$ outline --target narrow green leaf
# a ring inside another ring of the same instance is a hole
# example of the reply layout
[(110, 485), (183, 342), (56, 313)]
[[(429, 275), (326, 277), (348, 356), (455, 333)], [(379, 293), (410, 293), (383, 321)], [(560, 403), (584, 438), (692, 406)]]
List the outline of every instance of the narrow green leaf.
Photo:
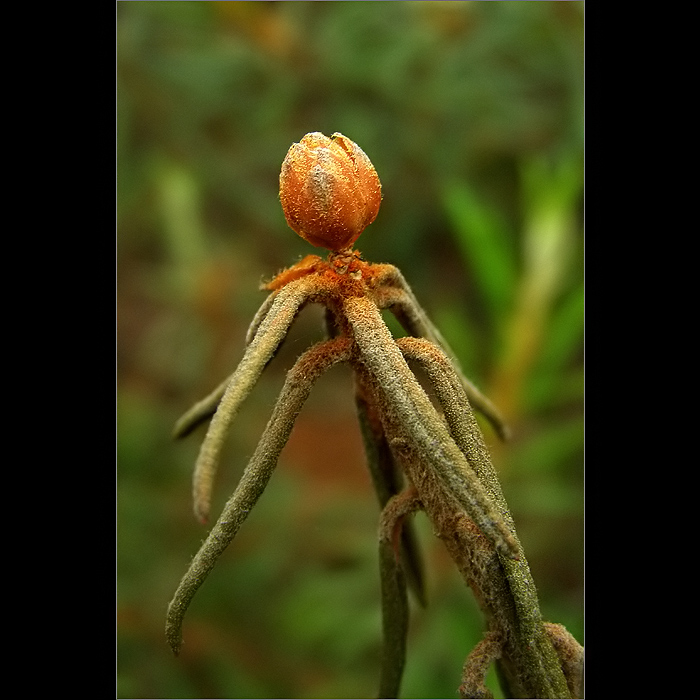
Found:
[(470, 186), (462, 182), (452, 182), (445, 186), (443, 192), (443, 201), (447, 215), (467, 268), (474, 276), (478, 287), (493, 317), (498, 321), (504, 318), (510, 308), (516, 279), (516, 267), (514, 251), (508, 240), (507, 227), (495, 210), (483, 201)]
[(554, 401), (562, 393), (562, 389), (566, 384), (570, 384), (569, 378), (565, 370), (567, 364), (582, 345), (584, 333), (585, 295), (583, 280), (575, 289), (571, 291), (555, 311), (550, 319), (538, 360), (528, 379), (525, 398), (530, 409), (536, 409)]

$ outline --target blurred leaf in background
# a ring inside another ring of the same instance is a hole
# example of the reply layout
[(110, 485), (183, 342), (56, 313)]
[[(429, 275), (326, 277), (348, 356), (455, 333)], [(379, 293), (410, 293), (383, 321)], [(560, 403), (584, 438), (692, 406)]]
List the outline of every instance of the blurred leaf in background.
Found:
[[(375, 538), (378, 510), (366, 471), (353, 407), (351, 376), (340, 367), (320, 381), (300, 417), (268, 491), (189, 609), (181, 657), (172, 658), (163, 635), (165, 608), (206, 531), (191, 516), (190, 479), (202, 432), (174, 445), (169, 436), (175, 418), (229, 374), (241, 358), (246, 327), (263, 298), (258, 284), (312, 250), (285, 223), (278, 200), (278, 171), (288, 147), (309, 131), (342, 132), (368, 152), (382, 180), (384, 200), (377, 220), (357, 242), (367, 260), (398, 264), (470, 375), (508, 415), (515, 438), (504, 446), (483, 426), (539, 590), (546, 619), (563, 623), (583, 643), (583, 3), (485, 2), (117, 2), (117, 24), (118, 694), (119, 698), (283, 697), (371, 697), (376, 693), (381, 629)], [(483, 631), (479, 609), (420, 514), (416, 521), (427, 552), (430, 605), (413, 611), (403, 697), (456, 697), (462, 662)], [(317, 310), (308, 308), (235, 422), (216, 487), (215, 512), (231, 493), (259, 438), (288, 367), (320, 334)]]

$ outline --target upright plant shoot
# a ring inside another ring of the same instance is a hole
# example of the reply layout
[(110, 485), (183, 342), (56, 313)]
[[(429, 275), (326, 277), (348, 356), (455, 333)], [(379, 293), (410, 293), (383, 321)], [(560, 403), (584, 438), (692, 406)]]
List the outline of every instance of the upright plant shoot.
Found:
[[(483, 680), (491, 662), (496, 662), (502, 687), (512, 697), (554, 698), (581, 697), (583, 649), (561, 625), (543, 622), (531, 573), (473, 410), (481, 411), (502, 438), (507, 431), (495, 407), (464, 377), (449, 349), (417, 301), (400, 271), (392, 265), (367, 263), (353, 246), (362, 231), (376, 219), (382, 199), (380, 179), (363, 149), (342, 134), (309, 133), (289, 149), (280, 173), (280, 200), (288, 225), (311, 245), (331, 251), (326, 259), (310, 254), (263, 286), (269, 293), (252, 322), (246, 338), (246, 350), (235, 372), (179, 419), (173, 433), (180, 438), (211, 418), (196, 464), (193, 479), (194, 511), (202, 523), (208, 520), (214, 479), (225, 437), (240, 406), (283, 341), (300, 308), (311, 302), (324, 306), (327, 338), (304, 351), (290, 370), (262, 437), (236, 488), (181, 581), (167, 610), (166, 637), (176, 655), (181, 650), (183, 617), (193, 597), (235, 535), (267, 485), (298, 414), (318, 377), (337, 363), (347, 363), (354, 372), (356, 405), (369, 468), (380, 506), (379, 539), (383, 641), (378, 698), (398, 698), (405, 659), (409, 611), (407, 588), (423, 603), (425, 582), (409, 516), (423, 510), (477, 599), (485, 617), (485, 637), (467, 657), (463, 670), (454, 677), (461, 698), (492, 697)], [(420, 364), (432, 386), (437, 408), (415, 377), (406, 360)], [(380, 313), (390, 309), (408, 335), (394, 340)]]

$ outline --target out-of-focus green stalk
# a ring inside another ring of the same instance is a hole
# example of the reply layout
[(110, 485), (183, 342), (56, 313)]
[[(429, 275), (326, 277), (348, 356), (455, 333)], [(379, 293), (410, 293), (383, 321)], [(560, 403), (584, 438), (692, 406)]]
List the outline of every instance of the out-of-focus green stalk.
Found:
[(201, 197), (198, 184), (190, 171), (180, 165), (160, 158), (153, 166), (152, 170), (164, 245), (171, 264), (173, 280), (169, 280), (169, 289), (189, 301), (195, 293), (200, 283), (202, 269), (209, 259), (201, 214)]
[(516, 296), (511, 316), (506, 325), (503, 348), (492, 381), (489, 393), (508, 421), (515, 423), (520, 412), (523, 387), (539, 351), (546, 333), (552, 307), (561, 289), (562, 282), (569, 270), (577, 231), (576, 208), (582, 185), (582, 169), (578, 155), (564, 157), (554, 165), (541, 159), (527, 161), (522, 167), (524, 227), (522, 257), (523, 263), (522, 272), (516, 288)]

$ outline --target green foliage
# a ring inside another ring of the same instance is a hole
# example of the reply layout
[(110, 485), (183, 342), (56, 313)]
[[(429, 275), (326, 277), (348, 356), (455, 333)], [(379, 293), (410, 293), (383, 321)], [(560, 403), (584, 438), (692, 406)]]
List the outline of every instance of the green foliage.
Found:
[[(181, 411), (231, 373), (241, 356), (246, 327), (261, 300), (258, 283), (313, 250), (291, 232), (282, 217), (277, 192), (279, 168), (289, 146), (308, 131), (343, 132), (369, 154), (382, 180), (384, 199), (378, 218), (357, 242), (367, 260), (397, 264), (461, 360), (464, 370), (509, 415), (515, 439), (503, 447), (484, 429), (538, 587), (544, 616), (567, 625), (583, 643), (583, 268), (582, 197), (583, 3), (453, 2), (307, 3), (123, 2), (117, 3), (118, 309), (118, 697), (356, 697), (373, 695), (379, 666), (379, 595), (375, 541), (378, 510), (365, 472), (347, 376), (330, 375), (319, 384), (302, 414), (269, 488), (232, 549), (191, 608), (187, 644), (178, 660), (169, 654), (163, 631), (165, 609), (180, 576), (206, 533), (192, 517), (189, 482), (201, 434), (174, 446), (168, 435)], [(413, 613), (403, 697), (456, 697), (460, 665), (481, 634), (479, 612), (428, 529), (421, 534), (429, 557), (429, 606)], [(309, 343), (317, 321), (301, 314), (296, 330), (268, 368), (233, 430), (217, 487), (219, 509), (254, 448), (287, 368)]]
[(502, 324), (511, 308), (517, 277), (516, 263), (510, 233), (499, 212), (482, 201), (476, 191), (465, 182), (457, 182), (446, 186), (444, 194), (445, 205), (465, 266), (473, 273), (475, 284), (482, 294), (488, 316), (498, 325)]

